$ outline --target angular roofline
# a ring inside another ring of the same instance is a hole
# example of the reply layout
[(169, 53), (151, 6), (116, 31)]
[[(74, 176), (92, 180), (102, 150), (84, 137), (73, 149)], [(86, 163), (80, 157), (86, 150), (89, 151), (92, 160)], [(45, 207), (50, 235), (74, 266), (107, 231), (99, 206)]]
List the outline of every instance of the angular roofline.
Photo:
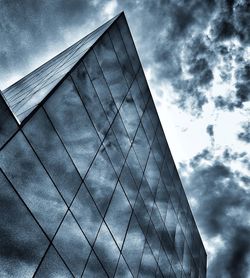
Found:
[[(103, 36), (110, 27), (122, 16), (126, 19), (124, 11), (122, 11), (115, 16), (98, 27), (84, 37), (79, 40), (58, 54), (29, 73), (2, 91), (0, 89), (0, 94), (14, 117), (19, 126), (22, 126), (39, 108), (41, 104), (45, 102), (49, 97), (62, 83), (68, 76), (79, 64), (81, 60), (88, 52), (92, 50), (94, 46)], [(82, 56), (80, 56), (78, 60), (70, 70), (62, 76), (49, 92), (42, 100), (38, 102), (36, 106), (21, 122), (12, 110), (4, 94), (4, 92), (5, 92), (9, 90), (23, 81), (25, 81), (26, 78), (31, 76), (35, 73), (39, 73), (43, 66), (58, 58), (61, 55), (66, 52), (71, 48), (79, 43), (80, 41), (89, 36), (99, 29), (112, 20), (114, 20), (113, 21), (107, 28), (95, 41), (87, 50)]]

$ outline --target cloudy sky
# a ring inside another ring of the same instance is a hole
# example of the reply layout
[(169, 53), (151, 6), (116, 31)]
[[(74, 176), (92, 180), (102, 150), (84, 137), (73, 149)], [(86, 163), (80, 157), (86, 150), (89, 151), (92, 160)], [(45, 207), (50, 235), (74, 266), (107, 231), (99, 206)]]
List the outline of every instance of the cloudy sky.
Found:
[(53, 0), (33, 1), (29, 0), (15, 1), (0, 0), (0, 89), (4, 89), (75, 42), (124, 9), (142, 63), (171, 149), (186, 191), (208, 254), (208, 277), (250, 277), (250, 101), (250, 3), (244, 0), (233, 1), (197, 0), (165, 0), (160, 1), (146, 0), (107, 1), (99, 0), (88, 1), (80, 0)]

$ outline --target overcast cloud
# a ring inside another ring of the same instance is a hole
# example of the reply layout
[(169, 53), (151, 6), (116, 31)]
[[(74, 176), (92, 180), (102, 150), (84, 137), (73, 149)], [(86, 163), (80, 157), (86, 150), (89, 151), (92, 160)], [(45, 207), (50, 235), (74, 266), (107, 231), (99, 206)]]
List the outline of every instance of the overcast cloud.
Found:
[[(188, 144), (184, 142), (185, 131), (191, 130), (191, 122), (197, 122), (200, 118), (204, 119), (198, 134), (209, 138), (205, 148), (197, 150), (196, 155), (188, 160), (184, 157), (175, 161), (180, 165), (180, 173), (208, 254), (208, 277), (250, 277), (250, 221), (249, 217), (250, 201), (249, 193), (250, 187), (250, 155), (249, 151), (250, 77), (250, 4), (247, 0), (229, 1), (177, 0), (161, 1), (145, 0), (107, 1), (95, 0), (91, 1), (77, 0), (33, 1), (29, 0), (15, 1), (0, 0), (0, 88), (4, 89), (94, 29), (119, 12), (124, 10), (152, 91), (159, 110), (163, 111), (168, 104), (181, 114), (189, 115), (182, 124), (184, 146), (199, 145), (200, 138), (194, 132)], [(164, 128), (168, 130), (169, 118), (161, 118)], [(170, 145), (174, 156), (178, 147), (177, 143)], [(172, 118), (178, 122), (176, 115)]]

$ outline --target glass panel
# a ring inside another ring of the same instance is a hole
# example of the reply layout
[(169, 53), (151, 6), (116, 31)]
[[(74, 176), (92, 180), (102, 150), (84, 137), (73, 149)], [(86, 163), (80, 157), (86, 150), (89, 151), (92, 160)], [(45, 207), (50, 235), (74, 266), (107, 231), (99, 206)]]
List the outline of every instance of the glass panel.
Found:
[(147, 236), (147, 240), (151, 249), (156, 260), (157, 261), (158, 261), (160, 248), (160, 241), (153, 224), (151, 221), (149, 223)]
[(176, 226), (177, 224), (177, 219), (171, 202), (169, 202), (168, 205), (168, 209), (165, 222), (165, 225), (173, 242), (174, 242)]
[(142, 68), (141, 66), (136, 76), (136, 79), (140, 88), (142, 96), (144, 100), (145, 104), (147, 103), (149, 98), (151, 95), (146, 79)]
[(159, 278), (164, 278), (164, 277), (158, 265), (156, 272), (156, 276), (154, 277)]
[(131, 144), (129, 139), (128, 134), (124, 126), (123, 122), (119, 113), (118, 112), (111, 127), (120, 145), (120, 147), (124, 156), (125, 157), (126, 157), (130, 147), (130, 143)]
[(2, 151), (1, 167), (8, 177), (15, 188), (45, 231), (51, 238), (53, 236), (66, 211), (66, 206), (58, 192), (42, 166), (35, 155), (22, 133), (20, 131), (5, 147)]
[(161, 240), (162, 248), (163, 246), (162, 252), (164, 252), (168, 259), (171, 265), (174, 261), (175, 256), (176, 258), (176, 253), (174, 247), (174, 245), (169, 235), (168, 231), (165, 230), (164, 233), (161, 234)]
[(154, 202), (154, 206), (152, 211), (151, 220), (153, 223), (154, 227), (156, 230), (158, 234), (160, 240), (162, 233), (164, 233), (165, 228), (164, 223), (162, 219), (158, 209), (155, 203)]
[(85, 56), (83, 61), (92, 82), (101, 102), (105, 112), (110, 122), (111, 123), (115, 116), (117, 112), (117, 108), (115, 104), (114, 100), (110, 92), (107, 84), (105, 80), (101, 69), (99, 65), (93, 50), (91, 50)]
[(157, 264), (153, 255), (147, 243), (145, 243), (144, 252), (143, 250), (143, 255), (140, 268), (139, 275), (138, 277), (155, 277), (156, 270)]
[(166, 217), (168, 204), (169, 199), (169, 195), (163, 183), (161, 178), (160, 178), (157, 190), (156, 197), (156, 203), (159, 209), (161, 215), (161, 219), (162, 218), (164, 222)]
[(187, 242), (184, 243), (184, 247), (183, 264), (183, 268), (187, 277), (191, 277), (191, 261), (192, 259), (191, 254), (189, 248), (187, 244)]
[(131, 270), (132, 274), (136, 277), (138, 273), (140, 263), (142, 255), (144, 244), (145, 238), (136, 219), (134, 215), (133, 215), (131, 219), (129, 228), (126, 237), (122, 252), (128, 265)]
[(134, 203), (137, 195), (138, 189), (132, 176), (129, 168), (127, 165), (127, 163), (125, 163), (120, 176), (119, 179), (121, 183), (121, 185), (126, 194), (132, 208), (134, 205)]
[(139, 87), (138, 84), (137, 80), (135, 79), (132, 84), (130, 91), (133, 98), (134, 102), (136, 106), (137, 111), (140, 117), (141, 117), (145, 108), (145, 104)]
[(1, 90), (0, 93), (0, 136), (0, 149), (2, 146), (11, 136), (17, 129), (18, 127), (16, 122), (15, 121), (14, 116), (13, 116), (8, 108), (8, 107), (3, 98), (1, 95)]
[(82, 230), (88, 239), (91, 244), (94, 242), (96, 235), (101, 224), (102, 219), (95, 204), (87, 190), (84, 183), (83, 183), (74, 200), (70, 208), (71, 211), (78, 222)]
[(123, 191), (119, 183), (118, 184), (114, 193), (105, 218), (106, 222), (110, 229), (117, 243), (120, 248), (121, 249), (129, 221), (131, 213), (131, 208)]
[(122, 72), (122, 70), (118, 60), (111, 41), (108, 33), (109, 32), (105, 33), (94, 47), (94, 51), (95, 53), (108, 85), (117, 107), (120, 107), (122, 101), (126, 94), (128, 90), (127, 83)]
[(122, 105), (120, 110), (120, 114), (124, 123), (126, 129), (128, 133), (131, 140), (132, 141), (134, 137), (136, 131), (138, 127), (140, 119), (139, 118), (134, 102), (132, 97), (131, 92), (129, 92), (124, 101)]
[(68, 212), (55, 237), (53, 241), (54, 246), (58, 251), (72, 272), (76, 277), (80, 277), (82, 273), (89, 254), (91, 249), (83, 234), (75, 221), (72, 216), (70, 212)]
[(116, 172), (117, 176), (119, 176), (125, 160), (121, 150), (120, 145), (113, 132), (110, 128), (104, 141), (103, 144), (104, 145), (108, 155), (114, 168)]
[(121, 65), (123, 73), (127, 81), (128, 86), (130, 86), (135, 75), (133, 69), (133, 68), (131, 63), (126, 49), (122, 38), (120, 32), (116, 23), (114, 23), (108, 31), (109, 31), (110, 37), (115, 50), (119, 61)]
[(94, 247), (94, 249), (96, 253), (110, 277), (113, 277), (115, 271), (119, 256), (119, 251), (111, 235), (104, 222), (103, 222), (96, 241)]
[(94, 88), (86, 69), (83, 63), (80, 63), (78, 67), (71, 73), (71, 75), (79, 93), (83, 103), (84, 103), (85, 107), (89, 114), (96, 128), (101, 139), (103, 139), (110, 125), (108, 119), (97, 94)]
[(41, 264), (35, 276), (37, 278), (52, 277), (69, 278), (74, 277), (64, 263), (58, 254), (55, 250), (53, 246), (51, 246)]
[(147, 104), (146, 109), (149, 114), (150, 118), (151, 118), (152, 124), (154, 131), (155, 133), (156, 131), (156, 130), (160, 121), (158, 115), (157, 111), (154, 104), (152, 97), (150, 97)]
[(134, 43), (124, 15), (122, 15), (116, 21), (125, 45), (127, 52), (129, 55), (134, 71), (135, 72), (137, 72), (140, 66), (140, 62), (139, 59)]
[(38, 265), (48, 246), (48, 241), (43, 233), (29, 212), (2, 173), (0, 171), (0, 251), (0, 277), (32, 277)]
[(131, 278), (133, 277), (124, 259), (123, 260), (123, 256), (121, 254), (119, 261), (115, 276), (117, 278)]
[(88, 262), (83, 275), (83, 278), (103, 277), (108, 277), (108, 275), (107, 274), (98, 260), (94, 252), (92, 251)]
[(160, 172), (157, 165), (152, 153), (151, 151), (148, 159), (144, 175), (145, 175), (146, 178), (151, 189), (153, 195), (154, 197), (157, 191), (157, 187), (159, 182), (160, 175)]
[(175, 246), (180, 262), (182, 263), (184, 248), (184, 236), (182, 232), (181, 228), (179, 224), (177, 224), (175, 238)]
[(151, 146), (152, 151), (154, 155), (154, 157), (157, 163), (159, 169), (161, 170), (163, 161), (164, 161), (164, 153), (162, 153), (161, 148), (158, 141), (157, 136), (155, 136), (154, 140)]
[(143, 126), (147, 137), (150, 145), (150, 147), (153, 142), (155, 135), (154, 129), (153, 129), (151, 120), (148, 113), (146, 109), (145, 109), (143, 114), (141, 120)]
[(76, 166), (82, 177), (84, 177), (97, 151), (100, 144), (100, 141), (96, 132), (90, 120), (78, 94), (70, 78), (67, 78), (48, 100), (45, 105), (46, 110), (49, 115), (52, 122), (63, 141)]
[(75, 194), (81, 182), (81, 179), (70, 159), (70, 158), (50, 122), (45, 113), (41, 108), (38, 111), (25, 126), (24, 129), (25, 134), (35, 150), (41, 161), (55, 183), (57, 187), (68, 204), (69, 205)]
[(141, 123), (140, 123), (133, 142), (133, 147), (135, 151), (138, 158), (140, 164), (143, 170), (144, 170), (149, 155), (150, 149), (146, 136)]
[(148, 225), (150, 217), (145, 206), (143, 201), (140, 195), (138, 195), (134, 208), (134, 212), (137, 218), (137, 220), (145, 236), (146, 236), (147, 232)]
[(156, 135), (160, 146), (163, 154), (165, 154), (165, 150), (166, 150), (167, 143), (164, 132), (162, 128), (161, 124), (159, 124), (156, 131)]
[(166, 277), (172, 277), (174, 278), (175, 276), (172, 270), (172, 268), (170, 262), (164, 252), (163, 249), (161, 249), (158, 263), (161, 271), (165, 278)]
[(114, 189), (117, 182), (117, 177), (114, 171), (107, 154), (104, 148), (101, 148), (98, 153), (85, 179), (85, 183), (89, 190), (94, 200), (102, 215), (104, 215), (107, 208)]
[(145, 205), (150, 216), (153, 206), (154, 202), (154, 198), (151, 191), (147, 181), (145, 177), (143, 177), (142, 182), (140, 189), (140, 193), (141, 195)]
[(133, 147), (131, 147), (126, 161), (132, 175), (134, 179), (135, 183), (138, 189), (140, 185), (143, 173), (134, 150)]

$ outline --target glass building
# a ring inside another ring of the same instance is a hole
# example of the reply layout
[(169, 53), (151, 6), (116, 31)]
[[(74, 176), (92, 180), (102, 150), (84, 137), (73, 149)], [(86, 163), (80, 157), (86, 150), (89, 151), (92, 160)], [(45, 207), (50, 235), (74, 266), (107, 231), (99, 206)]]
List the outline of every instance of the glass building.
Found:
[(172, 157), (134, 44), (124, 14), (123, 12), (45, 64), (2, 92), (0, 98), (0, 145), (1, 149), (0, 198), (0, 277), (181, 277), (193, 277), (202, 278), (206, 276), (206, 254)]

